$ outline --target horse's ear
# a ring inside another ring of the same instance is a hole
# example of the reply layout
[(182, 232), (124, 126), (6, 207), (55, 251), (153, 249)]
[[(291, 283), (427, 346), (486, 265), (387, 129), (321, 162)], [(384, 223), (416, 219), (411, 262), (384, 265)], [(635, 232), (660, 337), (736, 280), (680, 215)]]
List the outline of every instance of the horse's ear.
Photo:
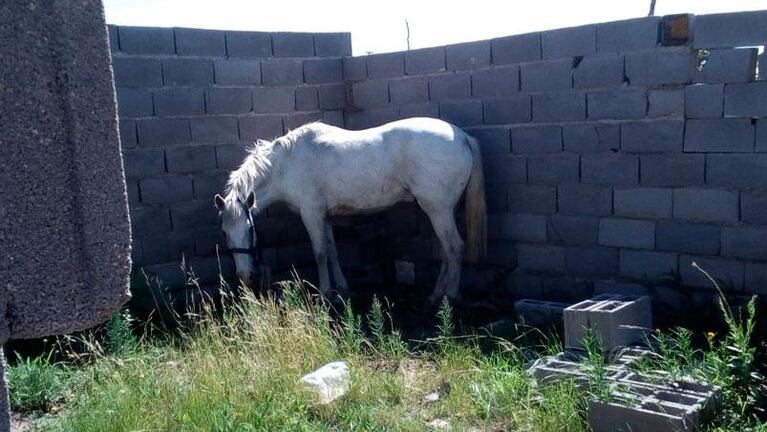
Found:
[(255, 202), (255, 196), (253, 191), (251, 191), (248, 195), (246, 199), (246, 204), (247, 208), (251, 208), (254, 206)]
[(214, 197), (214, 202), (216, 206), (219, 210), (223, 210), (225, 207), (225, 202), (223, 198), (218, 194), (217, 193)]

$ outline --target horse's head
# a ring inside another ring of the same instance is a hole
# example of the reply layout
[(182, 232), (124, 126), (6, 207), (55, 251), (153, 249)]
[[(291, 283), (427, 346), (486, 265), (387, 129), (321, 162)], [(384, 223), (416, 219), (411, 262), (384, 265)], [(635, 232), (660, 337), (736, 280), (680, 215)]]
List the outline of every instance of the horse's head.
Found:
[(254, 193), (250, 192), (244, 201), (235, 193), (230, 193), (225, 198), (215, 194), (214, 202), (219, 211), (224, 236), (227, 247), (233, 256), (238, 277), (246, 286), (251, 287), (254, 270), (254, 259), (257, 242), (253, 216), (251, 210), (255, 203)]

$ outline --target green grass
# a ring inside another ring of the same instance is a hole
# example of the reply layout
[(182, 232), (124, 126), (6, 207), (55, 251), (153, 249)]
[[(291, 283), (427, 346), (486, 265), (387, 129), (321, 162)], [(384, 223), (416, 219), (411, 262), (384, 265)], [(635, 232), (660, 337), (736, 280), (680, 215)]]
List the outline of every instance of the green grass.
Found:
[[(47, 411), (34, 426), (43, 431), (345, 431), (424, 431), (433, 419), (447, 420), (453, 430), (588, 431), (585, 417), (588, 398), (609, 398), (604, 377), (604, 361), (596, 339), (587, 341), (591, 388), (585, 393), (568, 381), (536, 387), (526, 371), (530, 358), (558, 350), (557, 340), (549, 337), (547, 347), (524, 347), (505, 340), (457, 335), (450, 305), (445, 301), (438, 312), (434, 338), (420, 343), (404, 343), (384, 303), (375, 298), (368, 314), (358, 314), (347, 303), (336, 316), (325, 302), (308, 295), (299, 283), (283, 285), (283, 301), (246, 294), (237, 304), (228, 304), (223, 316), (206, 310), (185, 321), (179, 336), (137, 340), (130, 331), (131, 320), (126, 313), (117, 314), (106, 327), (104, 341), (86, 340), (87, 350), (69, 354), (76, 366), (49, 362), (46, 358), (22, 361), (8, 368), (13, 409)], [(648, 372), (709, 379), (724, 389), (724, 414), (706, 426), (710, 430), (747, 430), (762, 427), (756, 418), (759, 397), (754, 363), (755, 353), (751, 336), (755, 312), (750, 305), (743, 317), (723, 303), (731, 334), (721, 338), (712, 338), (707, 349), (694, 350), (685, 330), (657, 334), (658, 357), (640, 366)], [(341, 359), (349, 363), (352, 380), (349, 392), (331, 405), (318, 405), (311, 394), (298, 383), (301, 376), (326, 363)], [(439, 388), (440, 398), (435, 402), (426, 402), (423, 397)]]

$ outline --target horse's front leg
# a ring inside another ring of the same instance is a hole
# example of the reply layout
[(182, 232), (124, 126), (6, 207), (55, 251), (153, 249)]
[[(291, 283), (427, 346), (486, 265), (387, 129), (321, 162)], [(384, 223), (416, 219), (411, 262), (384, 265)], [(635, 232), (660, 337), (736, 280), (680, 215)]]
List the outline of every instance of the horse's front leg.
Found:
[(343, 296), (348, 296), (349, 292), (349, 287), (339, 263), (336, 244), (334, 238), (332, 226), (329, 222), (325, 224), (328, 247), (328, 257), (333, 276), (338, 293)]
[(329, 294), (330, 286), (330, 282), (327, 263), (328, 259), (328, 244), (325, 226), (325, 212), (313, 209), (302, 209), (300, 213), (306, 229), (310, 237), (315, 258), (318, 268), (320, 287), (320, 291), (325, 295)]

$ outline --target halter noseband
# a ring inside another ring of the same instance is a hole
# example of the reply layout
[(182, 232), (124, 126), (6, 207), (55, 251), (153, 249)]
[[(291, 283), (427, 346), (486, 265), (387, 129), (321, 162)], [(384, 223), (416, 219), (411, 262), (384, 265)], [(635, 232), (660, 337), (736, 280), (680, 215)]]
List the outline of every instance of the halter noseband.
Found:
[(248, 221), (250, 224), (250, 240), (248, 248), (228, 248), (228, 250), (232, 255), (237, 254), (245, 254), (249, 255), (257, 262), (261, 262), (261, 253), (260, 248), (255, 245), (256, 241), (256, 230), (255, 225), (251, 211), (243, 201), (237, 197), (237, 201), (240, 205), (247, 216)]

